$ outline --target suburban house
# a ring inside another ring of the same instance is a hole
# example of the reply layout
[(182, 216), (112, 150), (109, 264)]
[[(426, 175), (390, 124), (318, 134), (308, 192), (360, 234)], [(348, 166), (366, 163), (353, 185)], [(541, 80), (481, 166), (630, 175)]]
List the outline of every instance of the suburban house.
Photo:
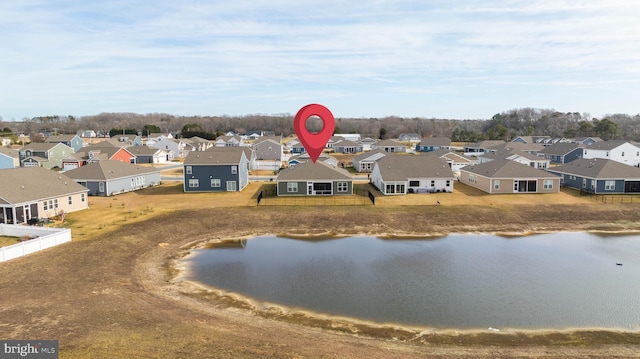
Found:
[(195, 151), (204, 151), (210, 148), (215, 146), (215, 144), (211, 141), (207, 139), (199, 137), (200, 136), (195, 136), (188, 138), (182, 140), (189, 146), (191, 146), (190, 150)]
[(107, 140), (93, 145), (83, 148), (84, 156), (82, 157), (85, 161), (85, 163), (91, 163), (103, 160), (114, 160), (126, 163), (136, 163), (136, 156), (127, 149), (127, 148), (115, 146)]
[(421, 141), (420, 135), (416, 133), (401, 133), (400, 135), (399, 133), (398, 141), (400, 142), (404, 142), (417, 143)]
[(344, 139), (346, 140), (339, 141), (333, 144), (333, 148), (334, 152), (339, 153), (351, 154), (356, 153), (363, 152), (363, 146), (355, 142), (348, 140)]
[(475, 143), (464, 146), (464, 155), (480, 155), (484, 153), (488, 149), (492, 147), (505, 144), (506, 142), (502, 140), (486, 140), (480, 141)]
[(98, 136), (94, 130), (82, 130), (78, 132), (82, 134), (80, 136), (83, 138), (94, 138)]
[(371, 145), (371, 150), (382, 150), (380, 151), (391, 153), (406, 152), (406, 146), (400, 143), (390, 139), (386, 140), (382, 140), (375, 143)]
[(88, 208), (87, 189), (76, 183), (64, 174), (39, 167), (31, 167), (29, 168), (17, 168), (0, 170), (0, 212), (0, 223), (12, 223), (16, 224), (27, 223), (31, 219), (48, 218)]
[(18, 150), (8, 148), (4, 147), (0, 147), (0, 169), (6, 169), (20, 167), (19, 153)]
[(587, 146), (591, 145), (597, 142), (602, 142), (603, 140), (599, 137), (576, 137), (570, 140), (573, 143), (581, 144)]
[(478, 157), (479, 164), (499, 159), (507, 159), (513, 161), (532, 167), (532, 168), (545, 169), (549, 167), (550, 161), (546, 158), (534, 155), (529, 154), (525, 152), (514, 150), (509, 151), (504, 151), (492, 153), (486, 153)]
[(472, 160), (467, 157), (450, 150), (443, 149), (441, 150), (437, 150), (426, 153), (425, 155), (430, 156), (436, 156), (447, 163), (456, 177), (459, 177), (460, 173), (460, 169), (466, 166), (477, 163), (477, 160)]
[(372, 150), (352, 157), (352, 164), (355, 170), (360, 173), (370, 173), (373, 169), (377, 160), (387, 155), (389, 153), (379, 150)]
[(562, 185), (568, 187), (591, 193), (602, 194), (627, 193), (640, 193), (640, 168), (630, 166), (608, 159), (586, 159), (584, 158), (575, 160), (563, 165), (549, 169), (549, 171), (562, 176)]
[(172, 139), (175, 137), (170, 133), (150, 133), (147, 135), (147, 139), (146, 143), (148, 146), (165, 139)]
[(6, 147), (11, 145), (13, 141), (12, 140), (10, 137), (0, 137), (0, 146), (2, 147)]
[(156, 168), (144, 167), (129, 163), (113, 160), (103, 160), (85, 165), (79, 168), (68, 171), (64, 173), (75, 182), (85, 187), (89, 190), (88, 195), (107, 196), (133, 191), (160, 184), (161, 177), (160, 170)]
[(116, 147), (142, 146), (143, 145), (141, 136), (137, 135), (125, 134), (120, 135), (115, 135), (110, 138), (109, 142)]
[(30, 143), (19, 150), (19, 155), (22, 167), (43, 167), (49, 169), (56, 168), (54, 167), (62, 168), (62, 160), (70, 154), (74, 152), (72, 148), (62, 143)]
[(306, 152), (306, 150), (304, 146), (300, 143), (298, 143), (291, 146), (291, 152), (295, 154), (300, 154)]
[(283, 146), (278, 137), (273, 138), (271, 137), (261, 137), (252, 144), (252, 147), (256, 155), (256, 159), (253, 167), (257, 170), (268, 170), (277, 171), (282, 167), (283, 155), (284, 155)]
[(341, 136), (334, 135), (330, 137), (325, 146), (325, 148), (333, 148), (333, 145), (338, 142), (341, 141), (345, 140), (345, 138)]
[(353, 195), (353, 180), (350, 174), (345, 169), (333, 167), (319, 161), (315, 163), (311, 162), (301, 163), (293, 167), (283, 169), (276, 178), (277, 196), (305, 196), (328, 195)]
[(510, 142), (515, 142), (527, 144), (537, 143), (541, 144), (550, 139), (552, 138), (549, 136), (519, 136), (514, 139)]
[(130, 152), (136, 157), (136, 163), (165, 163), (170, 161), (170, 153), (165, 150), (153, 147), (151, 147), (144, 145), (146, 146), (132, 146), (125, 148)]
[(167, 138), (163, 138), (153, 142), (151, 144), (147, 143), (147, 146), (158, 148), (170, 152), (170, 159), (179, 158), (185, 158), (191, 149), (191, 146), (184, 141), (180, 139)]
[(583, 149), (583, 158), (588, 159), (592, 159), (596, 158), (603, 159), (610, 159), (617, 162), (636, 167), (640, 166), (640, 147), (628, 141), (620, 140), (611, 140), (607, 141), (597, 142)]
[(62, 143), (72, 148), (74, 152), (80, 151), (84, 145), (82, 138), (77, 135), (74, 134), (70, 135), (57, 135), (51, 136), (45, 139), (45, 143)]
[(558, 193), (560, 189), (560, 177), (543, 170), (534, 168), (530, 166), (506, 159), (497, 159), (492, 161), (476, 165), (467, 166), (461, 169), (460, 182), (479, 189), (490, 194), (519, 193)]
[(238, 136), (230, 136), (224, 135), (226, 136), (218, 136), (215, 141), (214, 143), (216, 147), (233, 147), (244, 146), (244, 140), (242, 137)]
[(485, 149), (485, 153), (490, 153), (494, 152), (507, 151), (515, 150), (528, 153), (536, 156), (538, 152), (546, 148), (546, 146), (542, 144), (538, 143), (531, 143), (515, 142), (511, 141), (506, 143), (493, 146)]
[(363, 151), (370, 151), (371, 149), (372, 144), (373, 144), (378, 141), (374, 139), (369, 137), (362, 138), (362, 139), (356, 142), (363, 146)]
[(444, 149), (448, 150), (451, 149), (451, 141), (449, 138), (441, 137), (431, 137), (427, 138), (423, 138), (416, 146), (416, 152), (429, 152)]
[[(231, 146), (235, 148), (240, 148), (245, 154), (246, 159), (247, 157), (248, 170), (249, 174), (254, 169), (254, 165), (256, 157), (255, 153), (251, 147), (245, 146)], [(215, 147), (215, 146), (206, 150), (205, 152), (218, 151), (222, 149), (223, 150), (228, 147)]]
[(552, 163), (559, 164), (564, 164), (583, 157), (583, 148), (586, 146), (573, 142), (569, 143), (561, 142), (549, 146), (538, 152), (538, 156), (544, 157)]
[(344, 138), (342, 139), (348, 140), (354, 142), (358, 142), (361, 140), (361, 136), (360, 134), (352, 133), (347, 133), (349, 134), (343, 133), (335, 133), (334, 136), (338, 136)]
[(454, 180), (453, 172), (447, 163), (438, 157), (434, 156), (416, 156), (394, 155), (387, 155), (377, 161), (371, 175), (371, 182), (381, 192), (386, 195), (397, 195), (411, 193), (453, 192)]
[(184, 174), (184, 192), (208, 192), (241, 191), (248, 185), (249, 164), (243, 147), (226, 147), (224, 148), (217, 148), (202, 152), (198, 151), (191, 152), (185, 159), (183, 172)]
[[(299, 155), (293, 156), (287, 161), (288, 167), (292, 167), (297, 165), (301, 163), (312, 162), (310, 157), (308, 153), (304, 153)], [(325, 153), (321, 153), (315, 162), (322, 162), (331, 166), (336, 167), (338, 166), (339, 162), (335, 157), (330, 156)]]

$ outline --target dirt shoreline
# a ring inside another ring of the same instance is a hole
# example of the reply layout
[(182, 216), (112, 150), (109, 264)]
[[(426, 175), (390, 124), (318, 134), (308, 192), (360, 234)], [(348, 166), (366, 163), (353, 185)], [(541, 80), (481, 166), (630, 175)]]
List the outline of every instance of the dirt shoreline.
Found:
[(514, 333), (497, 332), (425, 331), (421, 328), (372, 328), (325, 318), (320, 323), (311, 321), (303, 312), (285, 318), (275, 305), (264, 316), (243, 307), (210, 300), (213, 293), (189, 293), (188, 286), (173, 282), (178, 273), (172, 264), (197, 243), (224, 238), (244, 238), (262, 233), (286, 233), (297, 236), (308, 234), (354, 234), (402, 236), (452, 232), (526, 232), (567, 230), (566, 222), (575, 223), (570, 230), (640, 231), (640, 205), (585, 208), (581, 206), (559, 205), (544, 210), (536, 206), (519, 206), (516, 211), (474, 207), (471, 215), (467, 206), (394, 208), (382, 207), (319, 208), (306, 212), (297, 207), (259, 207), (209, 208), (171, 212), (123, 226), (90, 239), (75, 241), (0, 265), (0, 339), (59, 339), (62, 358), (262, 358), (266, 356), (291, 358), (310, 357), (378, 358), (397, 357), (407, 358), (500, 357), (640, 357), (640, 333), (619, 331), (581, 330), (568, 332)]
[[(291, 233), (263, 233), (257, 232), (250, 235), (239, 237), (209, 239), (192, 242), (167, 265), (172, 268), (173, 276), (170, 281), (180, 293), (201, 300), (207, 305), (216, 305), (221, 307), (242, 309), (261, 317), (314, 327), (379, 338), (406, 341), (433, 342), (423, 336), (482, 336), (488, 334), (525, 336), (536, 342), (538, 337), (546, 337), (552, 334), (571, 336), (581, 333), (610, 333), (640, 335), (640, 331), (630, 330), (619, 328), (583, 327), (560, 329), (543, 328), (539, 329), (505, 328), (473, 328), (469, 329), (451, 328), (438, 328), (408, 325), (400, 323), (381, 323), (359, 319), (354, 317), (334, 316), (303, 309), (263, 301), (187, 279), (190, 269), (184, 262), (194, 255), (194, 251), (212, 244), (244, 240), (266, 235), (276, 235), (280, 237), (312, 241), (338, 239), (353, 236), (372, 236), (390, 240), (423, 239), (436, 239), (443, 238), (452, 233), (410, 234), (392, 234), (382, 233), (374, 235), (370, 233), (347, 234), (329, 231), (324, 233), (305, 234)], [(510, 238), (552, 233), (563, 233), (558, 231), (514, 232), (479, 232), (475, 231), (455, 234), (490, 234)], [(621, 230), (615, 231), (592, 230), (584, 232), (612, 235), (632, 235), (640, 233), (636, 230), (625, 231)]]

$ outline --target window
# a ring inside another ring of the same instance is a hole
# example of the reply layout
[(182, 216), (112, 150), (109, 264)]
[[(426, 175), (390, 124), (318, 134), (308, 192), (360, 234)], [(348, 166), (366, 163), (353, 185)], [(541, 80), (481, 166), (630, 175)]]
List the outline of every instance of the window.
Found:
[(546, 189), (552, 189), (553, 187), (553, 180), (543, 180), (543, 188)]
[(625, 151), (621, 152), (621, 156), (624, 157), (625, 153), (623, 152)]
[(446, 180), (446, 187), (450, 187), (450, 183), (451, 181), (450, 180)]
[(473, 183), (477, 183), (477, 176), (472, 174), (469, 174), (468, 181), (468, 182)]
[(85, 195), (83, 192), (81, 195), (81, 202), (85, 202)]
[(395, 185), (391, 184), (387, 184), (386, 187), (386, 194), (391, 194), (395, 193)]
[(221, 180), (219, 179), (211, 179), (211, 187), (216, 188), (221, 187)]
[(231, 169), (231, 174), (237, 174), (238, 170), (238, 167), (236, 166), (232, 166)]
[(337, 192), (348, 192), (348, 183), (346, 182), (337, 182)]
[(396, 185), (396, 193), (403, 193), (404, 195), (405, 191), (405, 185), (403, 184), (400, 184)]
[(199, 180), (197, 179), (189, 179), (188, 182), (188, 186), (191, 188), (195, 188), (199, 187)]
[(434, 187), (435, 185), (435, 180), (431, 180), (431, 187)]
[(296, 182), (291, 182), (287, 183), (287, 192), (290, 193), (297, 193), (298, 191), (298, 183)]
[(131, 187), (134, 187), (136, 183), (136, 179), (135, 178), (131, 178)]
[(584, 188), (586, 188), (586, 179), (583, 179), (582, 186)]
[(420, 183), (420, 181), (409, 181), (409, 187), (419, 187)]
[(68, 204), (71, 205), (72, 205), (72, 197), (70, 196), (68, 196)]
[(99, 182), (99, 192), (103, 193), (104, 191), (105, 193), (105, 183), (103, 182)]
[(48, 210), (48, 203), (45, 199), (45, 201), (43, 201), (43, 208), (45, 211)]
[(54, 203), (53, 208), (58, 208), (58, 199), (54, 199)]
[(494, 188), (495, 190), (499, 190), (500, 188), (500, 180), (494, 180)]
[(192, 166), (186, 166), (186, 174), (192, 174)]
[(606, 180), (605, 183), (605, 190), (610, 191), (616, 190), (615, 189), (615, 181), (613, 180)]

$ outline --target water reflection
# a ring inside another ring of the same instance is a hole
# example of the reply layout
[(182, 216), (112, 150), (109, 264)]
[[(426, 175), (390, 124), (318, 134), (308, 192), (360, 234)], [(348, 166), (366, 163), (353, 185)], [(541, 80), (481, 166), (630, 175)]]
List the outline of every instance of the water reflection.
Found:
[(585, 233), (558, 233), (508, 239), (489, 235), (451, 235), (435, 240), (398, 239), (386, 240), (373, 237), (350, 237), (337, 240), (296, 240), (273, 236), (258, 237), (247, 241), (222, 244), (198, 251), (190, 261), (194, 280), (261, 300), (328, 314), (356, 317), (381, 322), (396, 322), (440, 328), (481, 328), (494, 327), (533, 328), (554, 328), (595, 327), (640, 329), (640, 236), (601, 237)]

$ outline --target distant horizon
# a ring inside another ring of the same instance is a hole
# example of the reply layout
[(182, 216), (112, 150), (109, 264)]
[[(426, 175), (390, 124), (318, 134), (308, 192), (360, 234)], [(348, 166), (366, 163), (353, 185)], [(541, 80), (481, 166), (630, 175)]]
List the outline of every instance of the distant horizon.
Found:
[(187, 3), (159, 0), (153, 6), (120, 0), (106, 2), (93, 0), (35, 0), (27, 2), (6, 2), (0, 6), (0, 54), (0, 79), (0, 114), (6, 122), (51, 115), (83, 117), (104, 113), (164, 113), (179, 116), (230, 116), (295, 114), (300, 107), (313, 102), (325, 105), (339, 118), (438, 118), (456, 120), (487, 120), (497, 113), (520, 108), (555, 109), (560, 112), (585, 112), (598, 119), (609, 114), (640, 114), (637, 96), (640, 91), (640, 24), (637, 20), (640, 3), (634, 0), (594, 0), (578, 3), (570, 0), (510, 1), (489, 0), (483, 1), (430, 2), (395, 0), (368, 2), (277, 1), (214, 2), (195, 0)]

